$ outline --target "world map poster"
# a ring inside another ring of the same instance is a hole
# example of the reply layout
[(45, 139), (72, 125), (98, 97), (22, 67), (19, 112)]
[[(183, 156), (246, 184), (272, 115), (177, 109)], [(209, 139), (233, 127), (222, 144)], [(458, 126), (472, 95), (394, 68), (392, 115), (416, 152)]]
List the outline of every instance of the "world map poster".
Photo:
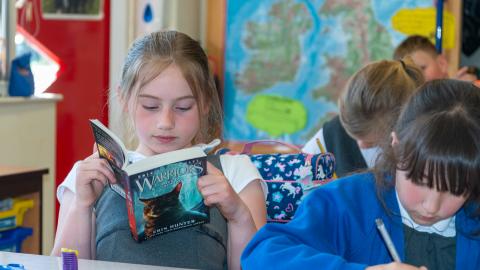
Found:
[[(369, 62), (384, 59), (391, 59), (394, 48), (409, 34), (421, 34), (433, 38), (435, 26), (435, 10), (432, 0), (271, 0), (254, 1), (236, 0), (227, 0), (224, 89), (225, 121), (224, 134), (226, 140), (239, 141), (247, 141), (261, 139), (276, 139), (300, 145), (304, 144), (329, 119), (338, 112), (336, 100), (352, 74)], [(454, 26), (452, 13), (444, 12), (444, 33), (443, 48), (453, 47)]]

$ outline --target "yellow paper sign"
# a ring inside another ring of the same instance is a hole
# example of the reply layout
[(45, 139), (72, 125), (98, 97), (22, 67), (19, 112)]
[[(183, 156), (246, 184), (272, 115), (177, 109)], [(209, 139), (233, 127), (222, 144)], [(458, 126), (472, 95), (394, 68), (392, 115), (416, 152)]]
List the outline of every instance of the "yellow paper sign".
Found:
[(307, 118), (307, 111), (302, 103), (293, 99), (279, 96), (269, 95), (256, 95), (248, 105), (246, 115), (247, 120), (252, 126), (269, 134), (270, 136), (275, 137), (286, 134), (291, 134), (301, 130), (305, 127)]
[[(436, 9), (432, 7), (430, 8), (401, 9), (391, 18), (392, 28), (406, 35), (420, 35), (428, 37), (435, 45), (436, 19)], [(455, 22), (453, 14), (451, 12), (444, 10), (443, 15), (442, 43), (442, 47), (446, 49), (450, 49), (454, 47), (455, 27)]]

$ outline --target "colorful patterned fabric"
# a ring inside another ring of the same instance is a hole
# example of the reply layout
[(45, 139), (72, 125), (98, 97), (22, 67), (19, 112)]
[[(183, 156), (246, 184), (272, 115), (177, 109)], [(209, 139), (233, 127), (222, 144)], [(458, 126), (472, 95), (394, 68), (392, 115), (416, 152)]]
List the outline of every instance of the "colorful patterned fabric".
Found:
[[(335, 159), (331, 153), (319, 154), (314, 155), (310, 154), (298, 153), (300, 154), (253, 154), (249, 155), (252, 161), (259, 171), (268, 187), (268, 192), (266, 201), (267, 213), (267, 222), (280, 222), (284, 223), (290, 221), (293, 217), (298, 207), (305, 196), (310, 190), (314, 188), (329, 182), (334, 179), (335, 165)], [(216, 153), (225, 153), (230, 154), (228, 149), (222, 149)]]

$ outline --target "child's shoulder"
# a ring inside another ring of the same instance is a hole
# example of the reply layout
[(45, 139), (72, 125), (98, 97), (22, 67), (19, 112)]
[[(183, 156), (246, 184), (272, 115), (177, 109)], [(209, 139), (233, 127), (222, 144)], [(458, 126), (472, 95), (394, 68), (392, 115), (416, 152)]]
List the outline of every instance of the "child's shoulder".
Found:
[[(243, 188), (251, 182), (257, 179), (262, 179), (261, 175), (255, 166), (252, 162), (249, 156), (243, 154), (235, 155), (231, 155), (226, 154), (222, 155), (219, 155), (219, 157), (222, 168), (223, 173), (232, 186), (234, 190), (238, 193), (243, 190)], [(267, 190), (266, 184), (262, 181), (261, 184), (265, 195)]]
[(249, 156), (242, 154), (234, 155), (222, 154), (224, 155), (219, 155), (219, 160), (221, 165), (224, 172), (224, 173), (230, 171), (239, 171), (237, 170), (247, 171), (256, 170), (256, 169), (251, 160)]
[(353, 205), (364, 204), (371, 205), (376, 204), (377, 199), (376, 195), (375, 178), (373, 173), (367, 172), (369, 173), (359, 173), (344, 177), (338, 179), (322, 186), (313, 191), (311, 195), (312, 195), (318, 199), (332, 201), (341, 204), (355, 204)]
[(375, 178), (373, 173), (369, 172), (363, 173), (357, 173), (342, 177), (324, 186), (326, 188), (330, 189), (334, 189), (347, 192), (356, 190), (357, 191), (370, 191), (370, 190), (374, 191), (375, 187)]
[(251, 161), (248, 155), (242, 154), (237, 154), (233, 155), (227, 154), (221, 154), (220, 156), (219, 154), (220, 162), (221, 160), (223, 166), (224, 162), (226, 165), (234, 164), (238, 166), (244, 165), (242, 164), (244, 163), (251, 163)]
[(375, 217), (381, 215), (384, 211), (376, 193), (374, 175), (371, 173), (359, 173), (347, 177), (341, 178), (320, 187), (308, 194), (302, 204), (307, 206), (303, 206), (312, 210), (310, 211), (318, 211), (325, 214), (333, 216), (343, 216), (356, 224), (368, 224), (372, 224)]
[(469, 237), (473, 237), (478, 241), (480, 241), (480, 218), (479, 214), (480, 204), (475, 202), (470, 202), (465, 204), (457, 214), (456, 217), (456, 226), (461, 228), (461, 233), (468, 235)]

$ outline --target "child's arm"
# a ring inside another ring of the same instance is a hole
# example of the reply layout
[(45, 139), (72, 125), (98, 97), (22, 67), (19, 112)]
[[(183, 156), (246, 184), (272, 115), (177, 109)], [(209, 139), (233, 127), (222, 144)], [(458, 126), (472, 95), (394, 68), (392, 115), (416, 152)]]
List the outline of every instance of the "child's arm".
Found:
[(198, 187), (204, 199), (205, 204), (209, 206), (216, 206), (228, 222), (228, 261), (229, 269), (240, 269), (240, 256), (243, 250), (252, 237), (256, 232), (258, 227), (264, 226), (266, 219), (266, 214), (264, 196), (259, 180), (251, 181), (238, 195), (233, 189), (228, 181), (225, 177), (222, 172), (209, 163), (207, 166), (208, 175), (201, 177), (198, 182)]
[(52, 255), (59, 256), (61, 252), (62, 247), (79, 250), (79, 258), (93, 259), (95, 252), (93, 242), (95, 236), (94, 227), (95, 222), (92, 211), (94, 203), (108, 182), (114, 183), (115, 179), (106, 160), (100, 159), (96, 153), (79, 163), (76, 174), (75, 185), (76, 192), (74, 193), (68, 189), (65, 189), (62, 199), (56, 236)]
[(246, 246), (258, 229), (265, 225), (266, 221), (266, 210), (265, 199), (260, 182), (260, 179), (256, 179), (248, 184), (239, 194), (242, 201), (248, 209), (244, 214), (240, 215), (240, 220), (229, 221), (228, 228), (229, 269), (241, 269), (240, 264), (240, 258), (242, 253)]
[(61, 248), (65, 247), (75, 249), (79, 251), (79, 258), (92, 259), (94, 258), (94, 252), (92, 249), (92, 231), (94, 219), (91, 207), (81, 207), (75, 203), (75, 195), (70, 190), (66, 189), (63, 196), (60, 208), (59, 220), (54, 245), (52, 252), (53, 256), (61, 256)]
[(243, 190), (239, 192), (239, 196), (247, 207), (254, 221), (257, 230), (261, 228), (262, 226), (266, 224), (266, 220), (267, 212), (266, 214), (265, 196), (263, 192), (260, 178), (250, 182)]
[[(241, 259), (241, 266), (245, 269), (332, 269), (365, 270), (366, 264), (350, 262), (343, 257), (349, 248), (350, 243), (365, 238), (361, 237), (350, 239), (350, 233), (360, 235), (358, 227), (354, 226), (344, 214), (347, 207), (343, 201), (343, 196), (338, 196), (334, 193), (327, 193), (322, 187), (307, 195), (295, 214), (295, 218), (286, 224), (267, 224), (259, 230), (243, 251)], [(369, 243), (361, 243), (360, 246), (364, 245), (368, 249)]]

